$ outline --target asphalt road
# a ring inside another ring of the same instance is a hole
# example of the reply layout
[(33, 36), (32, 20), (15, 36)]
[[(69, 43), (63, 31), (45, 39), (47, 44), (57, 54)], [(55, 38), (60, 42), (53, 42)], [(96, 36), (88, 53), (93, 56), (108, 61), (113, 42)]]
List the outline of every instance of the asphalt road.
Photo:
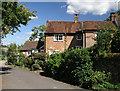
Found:
[(3, 72), (2, 70), (2, 73), (0, 71), (0, 76), (2, 75), (2, 89), (79, 89), (79, 91), (87, 91), (89, 90), (85, 90), (81, 88), (74, 86), (58, 81), (55, 80), (51, 78), (45, 77), (33, 72), (31, 72), (25, 69), (18, 68), (12, 67), (8, 67), (4, 65), (2, 67)]

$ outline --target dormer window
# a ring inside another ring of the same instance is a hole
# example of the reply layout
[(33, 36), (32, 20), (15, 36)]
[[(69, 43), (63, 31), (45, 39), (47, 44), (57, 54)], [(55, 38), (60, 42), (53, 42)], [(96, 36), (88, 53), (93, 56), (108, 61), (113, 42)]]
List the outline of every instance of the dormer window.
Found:
[(54, 37), (54, 41), (63, 41), (63, 34), (55, 34)]
[(76, 36), (76, 40), (82, 40), (82, 34), (77, 34)]

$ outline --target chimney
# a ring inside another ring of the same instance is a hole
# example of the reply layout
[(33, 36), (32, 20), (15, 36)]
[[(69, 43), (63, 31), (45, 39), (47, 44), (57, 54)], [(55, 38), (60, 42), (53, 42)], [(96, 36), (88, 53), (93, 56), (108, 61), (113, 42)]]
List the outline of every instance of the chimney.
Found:
[(110, 21), (111, 21), (115, 23), (115, 18), (116, 16), (114, 12), (113, 11), (110, 15)]
[(79, 14), (74, 14), (74, 19), (75, 23), (77, 23), (79, 19)]

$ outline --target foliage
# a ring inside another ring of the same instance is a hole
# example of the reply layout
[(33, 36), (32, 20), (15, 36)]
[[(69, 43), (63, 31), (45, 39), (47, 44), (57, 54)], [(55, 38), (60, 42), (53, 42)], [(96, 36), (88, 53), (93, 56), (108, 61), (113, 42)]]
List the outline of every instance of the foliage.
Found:
[[(111, 83), (110, 84), (110, 79), (111, 75), (108, 71), (108, 73), (105, 73), (105, 71), (97, 71), (97, 70), (93, 68), (93, 58), (91, 57), (93, 52), (89, 50), (91, 50), (95, 48), (87, 49), (81, 49), (77, 48), (77, 49), (66, 50), (64, 53), (54, 54), (50, 56), (50, 58), (46, 64), (44, 71), (46, 72), (46, 74), (58, 79), (61, 80), (71, 83), (75, 85), (78, 85), (83, 87), (86, 88), (98, 89), (111, 88), (116, 89), (114, 88), (119, 88), (119, 86), (115, 85)], [(102, 53), (99, 56), (104, 59), (106, 56), (106, 51)]]
[(25, 67), (31, 68), (33, 64), (35, 64), (34, 60), (30, 57), (28, 57), (25, 63)]
[(23, 63), (21, 62), (16, 62), (15, 65), (18, 66), (23, 66)]
[(114, 29), (110, 26), (107, 26), (101, 30), (98, 31), (98, 35), (95, 39), (96, 43), (96, 45), (94, 45), (97, 50), (95, 50), (99, 53), (103, 52), (101, 51), (111, 52), (111, 43), (113, 36), (113, 35), (116, 30)]
[(120, 30), (116, 31), (112, 40), (111, 47), (112, 52), (115, 53), (120, 53)]
[(39, 53), (41, 54), (36, 54), (34, 55), (34, 59), (38, 59), (44, 61), (45, 61), (46, 58), (48, 58), (48, 55), (44, 53)]
[(20, 4), (22, 5), (17, 5), (20, 3), (16, 2), (2, 2), (2, 37), (4, 37), (8, 34), (13, 34), (18, 31), (20, 31), (19, 28), (21, 25), (27, 25), (29, 20), (31, 20), (30, 16), (31, 18), (32, 16), (35, 17), (34, 12), (35, 14), (35, 11), (31, 12), (30, 11), (28, 8), (24, 7), (24, 5)]
[(35, 38), (39, 38), (39, 40), (44, 41), (44, 33), (43, 35), (44, 31), (45, 33), (46, 27), (45, 25), (40, 25), (38, 28), (36, 27), (33, 28), (32, 31), (33, 32), (30, 37), (29, 40), (31, 41), (37, 39)]
[(119, 9), (116, 13), (119, 15), (120, 15), (120, 11)]
[(8, 56), (7, 54), (8, 60), (8, 64), (13, 63), (11, 64), (15, 64), (17, 61), (17, 54), (16, 56), (17, 52), (17, 45), (12, 43), (11, 43), (8, 49)]
[(24, 54), (20, 52), (19, 53), (19, 61), (22, 62), (26, 60), (26, 58)]
[(31, 68), (32, 71), (39, 70), (43, 69), (38, 65), (40, 64), (33, 64)]
[(107, 53), (105, 57), (101, 55), (102, 56), (98, 55), (100, 56), (95, 56), (97, 57), (93, 60), (94, 62), (94, 66), (93, 64), (94, 69), (101, 71), (110, 72), (111, 73), (110, 82), (114, 84), (116, 84), (120, 82), (120, 78), (118, 77), (120, 77), (120, 73), (119, 69), (120, 65), (119, 66), (120, 62), (120, 54), (116, 53)]
[(1, 60), (5, 60), (5, 56), (3, 54), (1, 57)]
[(63, 63), (64, 59), (63, 61), (61, 54), (56, 54), (52, 56), (51, 55), (52, 59), (51, 57), (47, 63), (46, 63), (44, 71), (50, 75), (56, 75), (59, 70), (59, 67), (62, 61)]

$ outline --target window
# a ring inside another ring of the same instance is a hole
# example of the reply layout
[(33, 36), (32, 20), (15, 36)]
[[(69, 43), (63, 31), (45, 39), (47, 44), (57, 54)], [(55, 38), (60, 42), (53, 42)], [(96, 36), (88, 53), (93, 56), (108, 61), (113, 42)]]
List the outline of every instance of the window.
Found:
[(82, 34), (77, 34), (76, 37), (77, 40), (82, 40)]
[(42, 50), (41, 48), (40, 52), (44, 52), (43, 48)]
[(38, 50), (37, 49), (33, 49), (32, 52), (33, 53), (38, 53)]
[(53, 52), (58, 53), (59, 53), (59, 50), (56, 50)]
[(49, 55), (56, 54), (54, 53), (59, 53), (59, 50), (49, 50)]
[(54, 41), (63, 41), (63, 34), (55, 34), (54, 37)]
[(34, 53), (38, 53), (38, 50), (36, 49), (35, 48)]
[(82, 49), (82, 46), (75, 46), (75, 48), (79, 48)]
[(98, 33), (99, 32), (95, 32), (95, 39), (97, 37)]
[(31, 55), (31, 51), (28, 51), (27, 54), (30, 55)]

